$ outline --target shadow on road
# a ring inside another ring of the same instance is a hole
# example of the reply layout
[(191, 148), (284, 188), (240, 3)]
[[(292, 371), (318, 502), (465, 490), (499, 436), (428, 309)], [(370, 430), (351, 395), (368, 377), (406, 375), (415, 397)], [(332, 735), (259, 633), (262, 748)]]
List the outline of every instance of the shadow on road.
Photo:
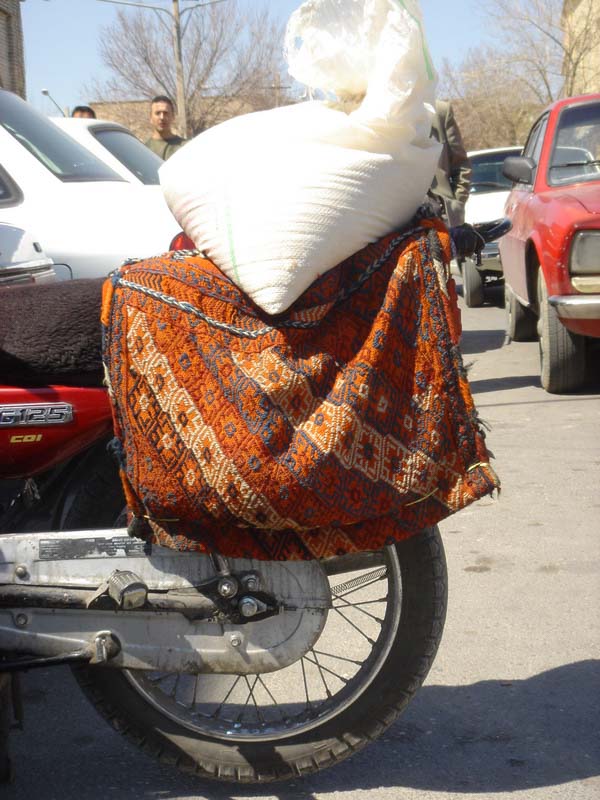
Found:
[(463, 355), (467, 355), (486, 352), (486, 351), (499, 349), (503, 346), (505, 339), (505, 332), (498, 329), (490, 330), (469, 330), (463, 331), (460, 343), (460, 349)]
[[(278, 800), (312, 800), (330, 793), (408, 787), (429, 792), (448, 792), (456, 795), (521, 791), (587, 779), (600, 774), (600, 746), (597, 726), (600, 661), (590, 660), (564, 665), (523, 680), (489, 680), (466, 686), (424, 686), (401, 719), (377, 742), (339, 766), (311, 778), (256, 788), (221, 785), (190, 778), (155, 763), (99, 722), (84, 700), (73, 694), (66, 705), (58, 701), (61, 693), (53, 691), (54, 673), (44, 672), (38, 687), (29, 687), (29, 699), (44, 700), (47, 709), (33, 708), (26, 733), (15, 736), (14, 749), (18, 783), (2, 791), (5, 800), (39, 797), (45, 800), (105, 799), (151, 800), (155, 798), (209, 798), (213, 800), (231, 800), (241, 798), (274, 798)], [(51, 731), (35, 728), (41, 716), (51, 719)]]
[(540, 387), (540, 379), (539, 375), (528, 375), (524, 376), (508, 376), (470, 381), (471, 390), (474, 394), (522, 388), (533, 386)]

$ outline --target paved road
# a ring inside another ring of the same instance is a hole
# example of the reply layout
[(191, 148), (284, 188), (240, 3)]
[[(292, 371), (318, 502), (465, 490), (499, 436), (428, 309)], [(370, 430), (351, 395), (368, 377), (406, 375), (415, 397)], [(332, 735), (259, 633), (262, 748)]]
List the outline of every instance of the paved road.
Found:
[(472, 363), (470, 376), (482, 418), (490, 425), (489, 441), (504, 486), (499, 500), (485, 500), (445, 522), (442, 526), (449, 564), (450, 600), (445, 635), (432, 673), (406, 713), (380, 741), (337, 768), (307, 780), (267, 789), (228, 789), (190, 779), (158, 765), (132, 747), (97, 718), (64, 668), (25, 675), (26, 730), (15, 734), (13, 744), (18, 783), (1, 791), (4, 800), (180, 800), (184, 798), (282, 800), (424, 800), (428, 798), (501, 798), (512, 792), (528, 800), (596, 800), (600, 795), (599, 701), (600, 697), (600, 359), (586, 391), (570, 396), (550, 396), (539, 387), (537, 344), (503, 344), (503, 311), (488, 305), (481, 310), (463, 310), (465, 360)]

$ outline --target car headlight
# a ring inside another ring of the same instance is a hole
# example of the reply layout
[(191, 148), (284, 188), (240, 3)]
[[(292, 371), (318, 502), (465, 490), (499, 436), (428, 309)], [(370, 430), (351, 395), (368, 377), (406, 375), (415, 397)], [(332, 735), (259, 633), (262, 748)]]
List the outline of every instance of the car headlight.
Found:
[(600, 231), (581, 231), (576, 233), (573, 239), (571, 247), (569, 267), (571, 274), (596, 274), (600, 273)]

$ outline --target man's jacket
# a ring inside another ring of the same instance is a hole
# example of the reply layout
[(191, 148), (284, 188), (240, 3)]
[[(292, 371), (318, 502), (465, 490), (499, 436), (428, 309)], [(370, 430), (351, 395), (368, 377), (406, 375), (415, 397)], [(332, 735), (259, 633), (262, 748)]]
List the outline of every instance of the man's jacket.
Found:
[(468, 198), (472, 171), (459, 128), (456, 122), (451, 104), (446, 101), (437, 100), (435, 105), (436, 113), (432, 126), (432, 136), (442, 144), (442, 151), (432, 186), (432, 192), (447, 201), (451, 201), (451, 208), (463, 218), (451, 220), (451, 224), (459, 224), (464, 222), (464, 205)]

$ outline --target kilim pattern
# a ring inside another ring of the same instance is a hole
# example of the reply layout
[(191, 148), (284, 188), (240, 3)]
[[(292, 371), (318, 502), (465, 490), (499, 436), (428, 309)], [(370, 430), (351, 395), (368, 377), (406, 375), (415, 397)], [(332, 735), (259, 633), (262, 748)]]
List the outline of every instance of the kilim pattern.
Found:
[(145, 537), (167, 547), (219, 552), (225, 556), (270, 559), (310, 559), (372, 549), (415, 534), (497, 488), (460, 356), (455, 302), (448, 292), (450, 241), (442, 224), (425, 218), (409, 230), (397, 232), (366, 248), (319, 278), (285, 314), (269, 318), (200, 253), (173, 253), (125, 265), (105, 283), (103, 303), (104, 350), (127, 499), (136, 520), (145, 520)]

